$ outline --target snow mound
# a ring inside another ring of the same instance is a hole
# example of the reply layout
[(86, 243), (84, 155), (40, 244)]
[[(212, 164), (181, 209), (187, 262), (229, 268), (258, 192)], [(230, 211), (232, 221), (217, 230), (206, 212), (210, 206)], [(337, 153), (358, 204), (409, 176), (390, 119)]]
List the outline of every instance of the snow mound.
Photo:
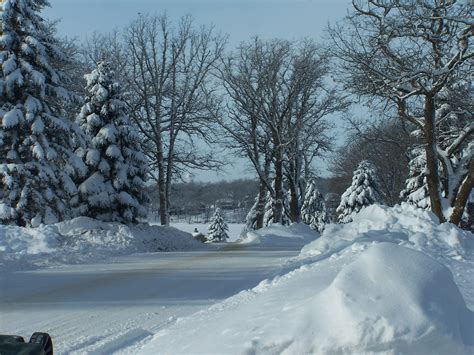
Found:
[(302, 267), (271, 281), (266, 280), (251, 290), (245, 291), (188, 318), (178, 319), (174, 325), (157, 333), (149, 344), (140, 350), (139, 354), (170, 353), (280, 354), (327, 353), (412, 353), (435, 354), (467, 354), (473, 351), (474, 315), (467, 307), (448, 269), (434, 259), (421, 252), (391, 243), (379, 243), (360, 253), (347, 253), (338, 260), (325, 260)]
[[(432, 213), (406, 205), (391, 207), (373, 205), (360, 211), (352, 223), (341, 225), (328, 225), (320, 237), (303, 226), (271, 227), (255, 232), (248, 233), (243, 242), (258, 246), (262, 244), (272, 246), (294, 242), (295, 246), (303, 241), (317, 238), (304, 247), (298, 257), (290, 260), (281, 268), (277, 277), (263, 281), (253, 289), (245, 291), (192, 316), (178, 320), (175, 324), (158, 332), (140, 352), (146, 354), (165, 353), (288, 354), (317, 353), (339, 353), (474, 354), (474, 314), (467, 307), (461, 292), (469, 297), (472, 287), (473, 247), (474, 235), (449, 224), (439, 225)], [(456, 270), (454, 276), (445, 264)]]
[(48, 226), (43, 225), (37, 228), (25, 228), (13, 226), (0, 226), (0, 270), (15, 270), (35, 268), (63, 264), (72, 264), (100, 260), (107, 257), (142, 252), (172, 251), (201, 248), (202, 244), (194, 240), (190, 234), (171, 227), (142, 224), (129, 226), (118, 223), (104, 222), (86, 217), (80, 217)]
[(346, 224), (333, 224), (327, 225), (320, 238), (305, 246), (301, 252), (301, 259), (313, 256), (331, 255), (350, 246), (354, 247), (358, 244), (369, 242), (380, 242), (384, 241), (401, 244), (419, 250), (431, 251), (437, 254), (454, 258), (462, 259), (467, 249), (472, 251), (474, 239), (472, 233), (463, 230), (449, 223), (439, 224), (434, 214), (428, 211), (406, 204), (390, 207), (375, 204), (363, 209), (357, 214), (353, 216), (353, 222)]
[(363, 252), (357, 259), (339, 272), (329, 287), (301, 307), (302, 329), (317, 329), (317, 338), (306, 332), (302, 343), (308, 343), (302, 350), (312, 352), (343, 352), (392, 351), (396, 353), (462, 353), (465, 346), (474, 346), (474, 314), (468, 310), (459, 290), (453, 280), (452, 274), (446, 267), (430, 257), (417, 251), (389, 243), (380, 243)]
[(247, 232), (241, 237), (240, 242), (242, 244), (250, 244), (267, 249), (270, 248), (278, 248), (282, 247), (287, 248), (289, 247), (300, 248), (306, 244), (316, 239), (320, 235), (305, 224), (301, 223), (295, 223), (289, 226), (274, 225), (260, 229), (260, 230)]
[(56, 228), (48, 226), (35, 229), (4, 225), (0, 225), (0, 254), (11, 254), (16, 253), (22, 255), (31, 255), (43, 253), (52, 253), (58, 245), (57, 234)]
[(82, 253), (95, 252), (99, 249), (108, 250), (112, 247), (115, 251), (136, 252), (148, 252), (167, 251), (191, 249), (201, 245), (202, 244), (195, 241), (190, 234), (171, 227), (144, 224), (132, 225), (128, 225), (111, 222), (104, 222), (86, 217), (80, 217), (56, 224), (62, 244)]

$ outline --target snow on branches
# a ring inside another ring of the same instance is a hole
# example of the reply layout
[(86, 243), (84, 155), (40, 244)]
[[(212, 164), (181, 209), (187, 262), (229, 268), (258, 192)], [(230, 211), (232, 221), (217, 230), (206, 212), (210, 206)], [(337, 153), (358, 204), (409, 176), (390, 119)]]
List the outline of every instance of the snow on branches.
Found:
[(0, 141), (0, 221), (4, 223), (33, 226), (43, 223), (53, 223), (70, 216), (69, 200), (77, 192), (72, 178), (85, 172), (85, 167), (74, 153), (77, 137), (81, 135), (80, 131), (65, 115), (63, 107), (73, 97), (62, 85), (66, 78), (63, 72), (57, 69), (58, 63), (66, 62), (66, 57), (45, 22), (37, 13), (49, 3), (43, 0), (17, 1), (5, 0), (1, 14), (0, 57), (1, 70), (0, 78)]
[(343, 193), (340, 204), (336, 211), (338, 214), (338, 221), (341, 223), (348, 223), (352, 221), (352, 215), (360, 211), (364, 207), (377, 203), (382, 203), (382, 199), (379, 193), (379, 183), (376, 169), (372, 163), (366, 160), (364, 160), (359, 164), (357, 169), (354, 172), (351, 186)]
[(472, 85), (469, 80), (472, 75), (472, 61), (474, 57), (472, 42), (474, 35), (472, 19), (472, 6), (466, 1), (438, 1), (387, 0), (383, 1), (352, 1), (353, 9), (343, 24), (333, 26), (329, 32), (334, 44), (329, 49), (340, 62), (341, 71), (339, 76), (351, 93), (370, 102), (376, 101), (383, 102), (382, 109), (396, 113), (405, 126), (418, 133), (424, 151), (426, 184), (430, 201), (430, 207), (441, 223), (447, 221), (459, 225), (470, 197), (474, 183), (473, 134)]
[(423, 149), (416, 148), (412, 150), (412, 158), (409, 164), (409, 175), (406, 181), (405, 189), (401, 191), (400, 195), (403, 200), (418, 207), (426, 209), (430, 207), (430, 203), (426, 178), (426, 161), (424, 158)]
[(139, 144), (140, 139), (137, 132), (130, 123), (125, 102), (121, 98), (119, 85), (113, 81), (113, 73), (108, 64), (103, 62), (91, 73), (87, 75), (86, 100), (77, 120), (89, 138), (88, 148), (79, 152), (88, 168), (88, 173), (79, 187), (78, 213), (87, 216), (107, 221), (113, 221), (125, 223), (136, 222), (138, 218), (145, 217), (146, 213), (144, 205), (147, 199), (144, 190), (147, 169), (146, 158)]
[(329, 218), (326, 212), (326, 208), (324, 199), (322, 195), (318, 190), (315, 182), (313, 178), (306, 187), (305, 195), (301, 211), (302, 222), (308, 225), (313, 229), (321, 233), (324, 230), (325, 224), (329, 223)]
[(207, 239), (211, 241), (218, 241), (225, 242), (229, 237), (227, 233), (228, 229), (228, 226), (224, 219), (222, 214), (220, 208), (217, 208), (211, 220), (211, 223), (208, 228), (208, 232)]

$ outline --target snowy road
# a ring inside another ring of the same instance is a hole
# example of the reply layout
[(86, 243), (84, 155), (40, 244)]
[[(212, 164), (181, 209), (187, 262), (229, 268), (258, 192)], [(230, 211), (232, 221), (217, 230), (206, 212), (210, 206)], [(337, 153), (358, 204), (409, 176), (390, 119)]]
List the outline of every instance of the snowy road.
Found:
[(176, 319), (190, 314), (239, 292), (257, 285), (260, 281), (277, 273), (284, 259), (296, 255), (300, 248), (261, 250), (230, 243), (220, 250), (138, 254), (112, 259), (100, 264), (67, 266), (27, 272), (16, 272), (0, 274), (0, 332), (28, 336), (35, 331), (44, 331), (52, 334), (57, 354), (78, 353), (108, 354), (114, 352), (132, 353), (149, 340), (152, 334), (174, 323)]

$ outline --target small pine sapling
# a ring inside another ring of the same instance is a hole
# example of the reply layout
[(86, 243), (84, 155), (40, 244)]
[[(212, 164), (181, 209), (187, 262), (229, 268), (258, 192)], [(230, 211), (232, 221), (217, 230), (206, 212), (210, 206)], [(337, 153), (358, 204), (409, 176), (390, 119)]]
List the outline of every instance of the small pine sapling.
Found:
[(430, 209), (430, 200), (428, 190), (426, 175), (426, 161), (423, 150), (420, 148), (414, 148), (411, 153), (412, 158), (409, 163), (409, 174), (405, 184), (405, 189), (401, 191), (400, 196), (402, 199), (412, 205), (425, 209)]
[(316, 187), (316, 184), (314, 180), (311, 180), (308, 184), (306, 188), (305, 195), (301, 211), (302, 222), (308, 225), (313, 229), (319, 232), (323, 232), (325, 224), (329, 223), (329, 218), (326, 211), (326, 207), (324, 199), (322, 195)]
[(217, 208), (211, 220), (211, 223), (208, 228), (208, 235), (207, 237), (209, 241), (216, 242), (216, 241), (225, 242), (229, 237), (227, 233), (228, 229), (228, 226), (224, 219), (222, 214), (220, 208)]
[(351, 186), (345, 191), (341, 197), (341, 201), (336, 211), (338, 214), (338, 223), (348, 223), (352, 221), (353, 214), (359, 212), (364, 207), (378, 203), (383, 203), (379, 190), (379, 180), (376, 168), (370, 161), (364, 160), (359, 164), (357, 169), (354, 172)]

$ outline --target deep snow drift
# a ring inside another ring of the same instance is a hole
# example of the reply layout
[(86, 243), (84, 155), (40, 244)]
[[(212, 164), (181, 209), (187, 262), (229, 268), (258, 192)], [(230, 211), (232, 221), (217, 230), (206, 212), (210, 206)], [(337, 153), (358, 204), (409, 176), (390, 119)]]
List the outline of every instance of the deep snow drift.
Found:
[[(393, 350), (397, 352), (407, 353), (421, 352), (458, 353), (461, 349), (458, 344), (473, 345), (474, 323), (473, 314), (467, 308), (449, 270), (444, 266), (425, 254), (390, 243), (378, 243), (359, 255), (354, 261), (340, 271), (328, 287), (307, 303), (307, 307), (301, 307), (309, 312), (306, 327), (310, 329), (318, 329), (317, 339), (308, 337), (303, 349), (319, 350), (370, 351)], [(343, 338), (337, 335), (343, 332)]]
[(139, 252), (174, 251), (200, 248), (202, 244), (194, 240), (191, 235), (171, 227), (155, 226), (144, 224), (129, 226), (118, 223), (107, 223), (85, 217), (80, 217), (72, 220), (36, 228), (28, 228), (0, 225), (0, 270), (11, 270), (32, 269), (44, 266), (90, 262), (103, 259), (110, 256), (124, 255)]
[(394, 207), (388, 207), (377, 205), (367, 207), (354, 216), (354, 223), (344, 224), (332, 224), (327, 226), (322, 236), (302, 249), (302, 257), (322, 255), (327, 253), (332, 254), (337, 250), (341, 250), (350, 246), (367, 242), (377, 242), (386, 241), (394, 243), (399, 243), (408, 247), (431, 253), (435, 257), (463, 259), (465, 253), (474, 250), (474, 242), (473, 235), (448, 223), (438, 224), (435, 215), (428, 211), (419, 209), (405, 203)]
[[(304, 248), (299, 256), (286, 264), (277, 278), (264, 281), (254, 288), (241, 293), (192, 316), (178, 320), (176, 324), (157, 333), (152, 341), (143, 348), (140, 353), (248, 353), (344, 353), (365, 352), (458, 354), (474, 352), (474, 315), (467, 307), (459, 288), (467, 295), (474, 286), (472, 278), (457, 278), (459, 285), (455, 283), (451, 270), (473, 276), (473, 235), (448, 224), (438, 225), (430, 213), (404, 205), (391, 208), (374, 205), (361, 211), (350, 224), (328, 226), (321, 237)], [(259, 238), (250, 237), (250, 241), (265, 240), (265, 233), (260, 232)]]

